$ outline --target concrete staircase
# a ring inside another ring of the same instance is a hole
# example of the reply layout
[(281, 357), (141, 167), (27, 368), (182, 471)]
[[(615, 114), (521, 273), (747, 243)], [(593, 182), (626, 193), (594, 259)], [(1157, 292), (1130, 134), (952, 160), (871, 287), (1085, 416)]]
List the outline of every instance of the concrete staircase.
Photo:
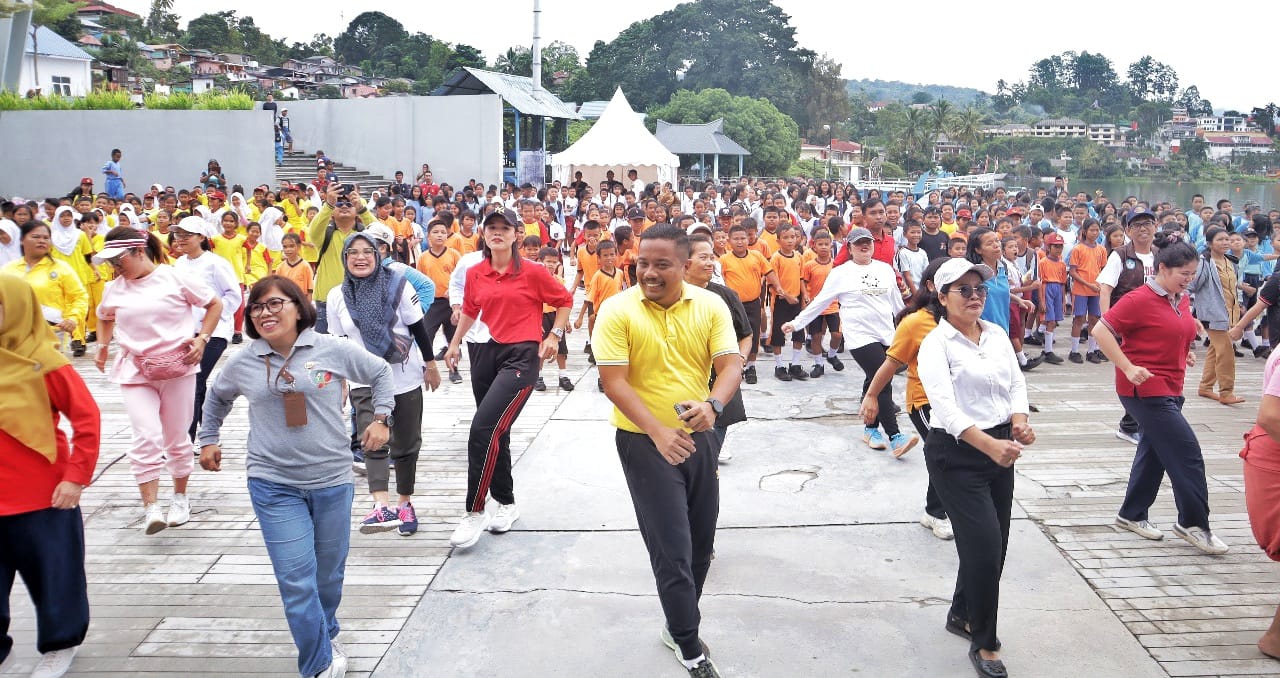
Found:
[[(276, 168), (275, 175), (278, 184), (284, 181), (307, 184), (316, 178), (316, 163), (314, 152), (301, 150), (295, 147), (295, 153), (284, 157), (284, 164)], [(365, 196), (374, 188), (383, 189), (390, 183), (390, 179), (361, 170), (353, 166), (347, 166), (340, 163), (335, 159), (334, 171), (341, 182), (358, 184)]]

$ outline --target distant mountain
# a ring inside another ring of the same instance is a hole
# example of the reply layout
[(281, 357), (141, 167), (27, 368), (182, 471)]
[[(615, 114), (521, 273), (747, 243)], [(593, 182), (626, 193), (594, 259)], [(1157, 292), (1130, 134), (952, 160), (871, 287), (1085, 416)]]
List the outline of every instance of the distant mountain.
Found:
[(907, 83), (899, 81), (890, 81), (863, 79), (861, 80), (847, 80), (847, 89), (851, 94), (862, 89), (870, 101), (901, 101), (910, 103), (914, 94), (922, 91), (928, 93), (932, 98), (931, 100), (945, 99), (960, 106), (967, 105), (979, 96), (985, 97), (990, 95), (975, 89), (942, 85), (927, 85)]

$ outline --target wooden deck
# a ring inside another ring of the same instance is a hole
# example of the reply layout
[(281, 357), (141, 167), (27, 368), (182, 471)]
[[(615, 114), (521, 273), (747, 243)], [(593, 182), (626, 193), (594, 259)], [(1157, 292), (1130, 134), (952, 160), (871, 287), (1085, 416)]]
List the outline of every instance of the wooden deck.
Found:
[[(1262, 361), (1241, 359), (1238, 391), (1250, 400), (1231, 408), (1192, 396), (1185, 411), (1200, 435), (1207, 462), (1214, 531), (1232, 546), (1230, 555), (1203, 556), (1179, 539), (1150, 542), (1110, 525), (1124, 491), (1133, 447), (1112, 436), (1120, 409), (1112, 391), (1110, 365), (1044, 366), (1030, 374), (1033, 401), (1042, 411), (1033, 417), (1040, 440), (1020, 461), (1019, 501), (1120, 619), (1172, 676), (1280, 674), (1280, 663), (1261, 656), (1253, 645), (1280, 602), (1280, 571), (1253, 543), (1244, 509), (1240, 460), (1235, 455), (1257, 408)], [(84, 361), (78, 364), (104, 409), (104, 441), (97, 482), (84, 496), (93, 626), (70, 675), (91, 676), (222, 674), (297, 675), (295, 657), (265, 550), (247, 497), (242, 459), (246, 419), (242, 402), (227, 422), (224, 469), (220, 474), (197, 472), (191, 486), (194, 517), (190, 524), (148, 537), (142, 533), (136, 489), (123, 456), (130, 435), (118, 392)], [(451, 551), (446, 540), (461, 512), (465, 481), (465, 438), (473, 405), (468, 382), (427, 395), (424, 444), (418, 472), (420, 532), (414, 538), (353, 533), (341, 617), (352, 676), (366, 676), (377, 664)], [(33, 613), (20, 582), (12, 595), (16, 659), (4, 675), (25, 675), (35, 662)], [(554, 388), (533, 396), (513, 431), (513, 450), (519, 455), (564, 399)], [(1152, 519), (1167, 530), (1176, 514), (1167, 488), (1153, 509)], [(571, 334), (571, 374), (581, 376), (585, 369), (581, 332)], [(368, 509), (358, 480), (353, 523)], [(591, 369), (577, 385), (594, 393), (596, 373)]]

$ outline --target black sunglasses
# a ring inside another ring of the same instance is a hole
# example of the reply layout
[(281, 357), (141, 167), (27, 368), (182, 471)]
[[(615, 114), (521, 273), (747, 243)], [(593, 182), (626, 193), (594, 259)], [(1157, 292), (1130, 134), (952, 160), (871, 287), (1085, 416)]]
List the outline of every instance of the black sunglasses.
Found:
[(988, 294), (988, 289), (983, 285), (975, 286), (966, 284), (950, 288), (950, 292), (956, 292), (966, 299), (970, 299), (975, 297), (980, 298), (985, 298)]

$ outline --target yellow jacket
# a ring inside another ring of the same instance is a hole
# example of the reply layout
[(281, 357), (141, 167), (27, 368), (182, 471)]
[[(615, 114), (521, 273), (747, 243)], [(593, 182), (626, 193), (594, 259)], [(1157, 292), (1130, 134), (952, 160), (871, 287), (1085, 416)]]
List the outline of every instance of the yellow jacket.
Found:
[[(66, 262), (49, 257), (44, 257), (35, 266), (28, 269), (25, 259), (18, 259), (10, 262), (0, 269), (0, 273), (12, 275), (25, 279), (32, 287), (42, 307), (55, 310), (64, 318), (74, 318), (78, 325), (82, 325), (88, 312), (89, 295), (79, 276)], [(47, 313), (45, 319), (51, 319)]]

